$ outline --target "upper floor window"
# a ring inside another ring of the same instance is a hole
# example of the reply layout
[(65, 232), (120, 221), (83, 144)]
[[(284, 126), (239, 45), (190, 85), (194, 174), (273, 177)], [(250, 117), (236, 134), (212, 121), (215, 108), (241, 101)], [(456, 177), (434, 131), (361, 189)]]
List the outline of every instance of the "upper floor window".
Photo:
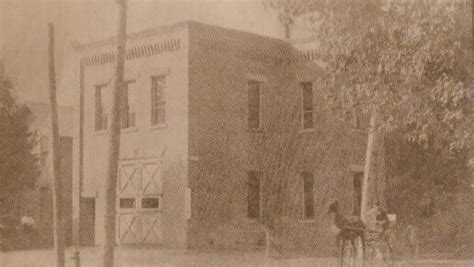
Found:
[(310, 219), (314, 219), (314, 180), (313, 173), (309, 172), (302, 172), (301, 174), (303, 189), (303, 198), (302, 196), (303, 203), (303, 207), (302, 205), (303, 211), (303, 219), (307, 220)]
[(166, 105), (165, 94), (165, 90), (166, 82), (165, 75), (161, 75), (157, 76), (153, 76), (151, 79), (151, 123), (153, 126), (167, 123), (166, 122), (166, 111), (165, 107)]
[(259, 129), (261, 126), (261, 94), (262, 82), (254, 80), (249, 80), (247, 85), (248, 87), (248, 129)]
[(49, 143), (49, 139), (48, 135), (43, 135), (45, 134), (41, 135), (40, 136), (39, 144), (40, 152), (48, 152), (50, 144)]
[(256, 219), (260, 218), (261, 190), (261, 173), (254, 171), (248, 171), (248, 179), (247, 186), (248, 184), (247, 199), (247, 217), (251, 219)]
[(311, 129), (314, 127), (313, 122), (313, 86), (312, 82), (304, 82), (300, 84), (302, 92), (302, 123), (303, 129)]
[(122, 94), (122, 101), (120, 106), (121, 108), (121, 124), (122, 128), (130, 128), (135, 127), (135, 110), (133, 105), (132, 104), (136, 101), (131, 101), (130, 99), (133, 94), (131, 89), (131, 85), (135, 83), (134, 79), (129, 81), (124, 81), (122, 89), (123, 89)]
[(354, 110), (356, 111), (352, 112), (351, 121), (352, 128), (357, 129), (361, 129), (360, 115), (360, 111), (358, 110)]
[(97, 131), (106, 130), (107, 128), (107, 119), (108, 119), (106, 111), (106, 106), (105, 101), (104, 92), (107, 87), (106, 83), (101, 85), (97, 85), (95, 89), (95, 130)]

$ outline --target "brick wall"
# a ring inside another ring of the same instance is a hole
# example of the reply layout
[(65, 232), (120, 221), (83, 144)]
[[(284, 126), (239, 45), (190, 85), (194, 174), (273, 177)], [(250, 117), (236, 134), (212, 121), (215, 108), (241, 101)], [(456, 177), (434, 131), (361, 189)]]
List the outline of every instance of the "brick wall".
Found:
[[(190, 163), (189, 179), (192, 190), (192, 218), (189, 225), (189, 246), (194, 247), (208, 246), (245, 247), (252, 245), (263, 245), (259, 223), (247, 218), (247, 171), (252, 170), (262, 171), (269, 185), (279, 179), (278, 175), (284, 175), (287, 182), (284, 218), (279, 224), (281, 233), (279, 237), (283, 246), (291, 250), (314, 250), (327, 254), (334, 241), (330, 229), (333, 220), (327, 214), (327, 207), (334, 199), (340, 199), (347, 214), (352, 210), (352, 165), (363, 166), (365, 157), (366, 132), (358, 130), (351, 130), (350, 123), (334, 117), (327, 110), (322, 92), (323, 88), (314, 87), (314, 131), (301, 133), (300, 100), (299, 82), (316, 81), (318, 76), (324, 73), (315, 63), (295, 63), (290, 60), (295, 51), (282, 41), (245, 33), (196, 24), (190, 24), (189, 110), (189, 151), (196, 159)], [(262, 131), (247, 131), (247, 80), (255, 78), (264, 81), (262, 92)], [(314, 197), (315, 218), (311, 221), (301, 221), (301, 179), (299, 174), (303, 171), (313, 172), (315, 178)], [(272, 165), (287, 161), (289, 157), (298, 157), (289, 169), (283, 173), (276, 172)], [(370, 188), (374, 192), (384, 191), (378, 185)], [(288, 149), (284, 145), (295, 145), (297, 150)], [(384, 180), (378, 174), (372, 179)], [(237, 233), (240, 238), (229, 238)], [(381, 173), (382, 165), (376, 172)]]

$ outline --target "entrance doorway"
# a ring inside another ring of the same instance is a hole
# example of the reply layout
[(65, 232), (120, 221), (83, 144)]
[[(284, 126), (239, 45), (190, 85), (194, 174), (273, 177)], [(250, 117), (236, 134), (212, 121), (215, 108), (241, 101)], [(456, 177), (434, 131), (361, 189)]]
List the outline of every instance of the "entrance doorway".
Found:
[(156, 245), (161, 244), (162, 240), (161, 223), (161, 202), (162, 198), (161, 173), (161, 161), (154, 159), (128, 159), (120, 161), (117, 193), (117, 211), (118, 215), (117, 220), (117, 243), (122, 244), (151, 244)]
[(80, 246), (93, 246), (95, 243), (94, 237), (95, 235), (95, 198), (81, 198), (80, 209), (79, 229), (80, 231)]

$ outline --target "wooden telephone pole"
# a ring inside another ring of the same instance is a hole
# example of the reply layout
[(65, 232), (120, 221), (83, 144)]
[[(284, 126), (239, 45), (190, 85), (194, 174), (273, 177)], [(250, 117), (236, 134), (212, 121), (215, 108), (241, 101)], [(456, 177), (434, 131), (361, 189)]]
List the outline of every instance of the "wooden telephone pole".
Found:
[(63, 184), (60, 175), (60, 168), (61, 160), (58, 154), (59, 148), (58, 118), (57, 111), (56, 88), (55, 68), (54, 49), (54, 25), (49, 23), (49, 65), (50, 103), (51, 125), (51, 148), (52, 170), (54, 192), (53, 196), (54, 216), (54, 244), (56, 255), (56, 263), (58, 267), (65, 267), (65, 251), (64, 253), (65, 246), (63, 212)]
[(113, 98), (108, 151), (107, 171), (106, 176), (105, 201), (105, 220), (104, 227), (105, 237), (103, 249), (103, 267), (113, 267), (114, 263), (114, 253), (116, 230), (116, 200), (118, 165), (120, 150), (121, 120), (121, 108), (122, 92), (124, 76), (126, 33), (126, 27), (127, 5), (126, 0), (117, 0), (119, 7), (119, 16), (116, 59), (116, 67), (113, 88)]

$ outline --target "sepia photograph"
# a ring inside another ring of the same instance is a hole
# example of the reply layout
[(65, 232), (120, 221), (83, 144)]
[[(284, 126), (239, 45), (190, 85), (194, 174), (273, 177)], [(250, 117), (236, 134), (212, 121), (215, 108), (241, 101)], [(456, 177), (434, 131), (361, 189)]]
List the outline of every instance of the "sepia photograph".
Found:
[(474, 0), (0, 0), (0, 267), (244, 266), (474, 266)]

